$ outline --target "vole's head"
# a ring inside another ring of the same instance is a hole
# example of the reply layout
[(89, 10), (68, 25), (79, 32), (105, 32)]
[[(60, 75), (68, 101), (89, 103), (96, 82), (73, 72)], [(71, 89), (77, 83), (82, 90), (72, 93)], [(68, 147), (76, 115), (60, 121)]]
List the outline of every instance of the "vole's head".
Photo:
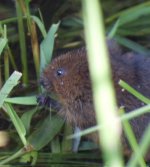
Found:
[(61, 55), (53, 60), (47, 67), (44, 71), (42, 76), (41, 78), (41, 82), (45, 89), (50, 93), (55, 93), (58, 97), (61, 102), (65, 104), (75, 100), (86, 94), (86, 90), (90, 90), (90, 86), (89, 75), (88, 66), (86, 56), (86, 52), (84, 48), (76, 50)]

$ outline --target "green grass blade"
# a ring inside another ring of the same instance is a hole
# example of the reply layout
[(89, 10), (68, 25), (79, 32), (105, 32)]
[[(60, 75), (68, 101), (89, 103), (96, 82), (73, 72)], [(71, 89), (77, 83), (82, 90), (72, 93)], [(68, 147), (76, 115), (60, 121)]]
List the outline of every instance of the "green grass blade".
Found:
[[(129, 120), (133, 119), (134, 118), (144, 114), (145, 113), (150, 113), (150, 104), (148, 105), (147, 105), (138, 109), (134, 110), (131, 112), (125, 114), (120, 117), (120, 121)], [(70, 139), (80, 136), (86, 135), (93, 132), (100, 130), (101, 130), (103, 129), (105, 125), (103, 124), (104, 125), (95, 126), (82, 131), (72, 135), (68, 136), (68, 139)]]
[(60, 153), (61, 151), (61, 143), (59, 137), (60, 136), (56, 136), (54, 141), (53, 139), (51, 142), (51, 152), (54, 153)]
[(107, 24), (108, 22), (112, 22), (112, 21), (120, 16), (124, 16), (122, 15), (126, 16), (125, 15), (130, 13), (130, 17), (135, 11), (138, 11), (142, 9), (142, 8), (149, 7), (150, 6), (150, 2), (148, 1), (149, 2), (145, 2), (141, 4), (141, 3), (126, 9), (119, 12), (111, 16), (107, 19), (106, 20)]
[(43, 37), (46, 38), (46, 34), (47, 35), (45, 27), (41, 20), (37, 17), (35, 16), (31, 16), (31, 17), (37, 25), (41, 32)]
[(108, 35), (108, 38), (113, 38), (115, 35), (118, 29), (120, 20), (119, 18), (115, 23), (111, 30), (110, 31)]
[(34, 132), (30, 135), (28, 139), (29, 143), (33, 145), (34, 149), (39, 150), (42, 148), (51, 141), (60, 130), (61, 129), (64, 122), (65, 121), (61, 119), (61, 118), (57, 116), (51, 117), (51, 115), (49, 115), (43, 122), (41, 126)]
[(93, 91), (93, 96), (96, 113), (96, 116), (98, 125), (105, 124), (105, 129), (99, 132), (100, 142), (102, 150), (104, 154), (104, 160), (106, 166), (114, 167), (115, 166), (122, 167), (123, 165), (122, 157), (121, 153), (120, 144), (121, 140), (120, 139), (120, 133), (119, 133), (121, 126), (120, 122), (118, 121), (115, 122), (118, 118), (116, 110), (116, 101), (114, 97), (114, 92), (113, 87), (111, 81), (110, 69), (110, 65), (108, 59), (108, 51), (107, 51), (105, 35), (102, 14), (102, 10), (99, 6), (99, 1), (97, 0), (93, 1), (89, 0), (82, 0), (83, 14), (84, 25), (85, 31), (86, 41), (88, 53), (89, 71), (90, 71)]
[(9, 103), (4, 103), (4, 107), (8, 114), (16, 129), (18, 133), (18, 135), (19, 135), (21, 140), (25, 147), (27, 145), (27, 141), (25, 137), (26, 133), (26, 129), (25, 129), (24, 125), (21, 120), (18, 116), (16, 112), (13, 108)]
[(37, 101), (36, 96), (29, 96), (27, 97), (17, 97), (7, 98), (6, 97), (5, 102), (7, 102), (14, 104), (27, 105), (37, 105)]
[(144, 54), (150, 54), (150, 50), (148, 49), (147, 49), (139, 44), (128, 39), (117, 35), (115, 38), (118, 42), (119, 43), (130, 49), (132, 49), (134, 51), (138, 52), (138, 53), (146, 55)]
[(48, 63), (50, 63), (50, 62), (52, 55), (54, 44), (54, 43), (56, 32), (58, 29), (60, 22), (56, 23), (58, 24), (53, 24), (48, 32), (47, 36), (42, 42), (40, 46), (40, 53), (41, 59), (41, 63), (40, 68), (41, 66), (41, 71), (43, 70)]
[(61, 148), (62, 152), (67, 152), (72, 150), (73, 142), (72, 140), (68, 140), (66, 139), (68, 135), (69, 136), (71, 134), (73, 134), (73, 130), (71, 126), (67, 124), (65, 124), (64, 129), (64, 135), (62, 139), (62, 147)]
[(22, 71), (23, 75), (22, 79), (24, 84), (27, 85), (28, 83), (28, 73), (27, 58), (27, 50), (26, 41), (25, 34), (25, 30), (23, 22), (23, 18), (22, 11), (19, 5), (18, 1), (14, 1), (16, 2), (16, 6), (17, 18), (18, 24), (19, 38), (19, 42), (21, 55)]
[(119, 83), (119, 85), (129, 92), (136, 97), (136, 98), (140, 100), (146, 104), (150, 104), (150, 99), (147, 98), (140, 93), (130, 86), (125, 82), (122, 80), (120, 80)]
[(125, 24), (133, 21), (140, 18), (141, 16), (150, 15), (150, 7), (148, 6), (144, 6), (146, 7), (143, 7), (139, 10), (138, 10), (134, 8), (132, 9), (131, 7), (130, 11), (128, 11), (124, 13), (120, 16), (120, 25), (124, 25)]
[[(132, 149), (135, 153), (139, 154), (139, 157), (138, 162), (140, 166), (145, 167), (146, 167), (146, 164), (142, 155), (140, 152), (140, 150), (135, 136), (131, 126), (129, 122), (127, 121), (129, 120), (124, 120), (123, 122), (123, 126), (124, 132)], [(122, 108), (121, 111), (122, 112), (124, 113), (124, 111)]]
[(5, 84), (0, 91), (0, 108), (1, 108), (6, 98), (9, 94), (10, 92), (13, 88), (15, 86), (18, 84), (18, 80), (21, 78), (22, 74), (16, 71), (14, 72), (13, 73), (6, 82)]
[(19, 157), (25, 153), (25, 149), (23, 148), (21, 148), (21, 149), (12, 155), (11, 155), (7, 158), (1, 161), (0, 162), (0, 166), (3, 167), (9, 167), (12, 165), (5, 165), (3, 164), (8, 164), (9, 163), (13, 160)]
[(3, 28), (0, 21), (0, 35), (1, 33), (0, 42), (0, 56), (1, 58), (1, 54), (8, 42), (7, 35), (7, 28), (5, 24)]
[(6, 45), (8, 41), (8, 39), (4, 38), (0, 38), (0, 57), (1, 55), (1, 54)]
[[(141, 154), (144, 155), (149, 151), (148, 148), (149, 150), (150, 142), (150, 125), (149, 125), (144, 133), (142, 140), (139, 145), (140, 151)], [(139, 159), (140, 158), (140, 154), (137, 152), (134, 154), (133, 154), (130, 160), (127, 165), (127, 167), (136, 167)]]
[(27, 133), (29, 132), (30, 128), (31, 121), (33, 116), (37, 111), (37, 108), (35, 108), (33, 109), (23, 113), (23, 116), (22, 114), (21, 119), (23, 123)]

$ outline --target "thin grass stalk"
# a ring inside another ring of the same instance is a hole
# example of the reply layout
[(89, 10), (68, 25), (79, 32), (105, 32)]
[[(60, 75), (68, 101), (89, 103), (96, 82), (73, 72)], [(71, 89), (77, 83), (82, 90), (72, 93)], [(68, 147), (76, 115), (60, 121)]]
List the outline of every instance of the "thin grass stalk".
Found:
[(98, 125), (105, 124), (104, 130), (99, 131), (100, 142), (102, 150), (104, 154), (104, 161), (106, 166), (113, 167), (122, 167), (123, 163), (120, 146), (121, 140), (120, 142), (121, 125), (119, 121), (115, 121), (119, 119), (116, 112), (116, 102), (114, 96), (114, 92), (111, 80), (110, 68), (108, 58), (108, 51), (107, 51), (105, 35), (103, 23), (102, 12), (101, 8), (99, 8), (99, 0), (90, 1), (92, 0), (82, 0), (84, 26), (85, 30), (86, 42), (88, 51), (88, 55), (89, 67), (91, 76), (93, 92), (94, 103), (96, 112), (97, 120)]
[(16, 65), (14, 57), (9, 46), (8, 45), (6, 46), (8, 53), (9, 57), (11, 65), (12, 65), (13, 69), (17, 71), (18, 69), (17, 70), (17, 65)]
[(8, 52), (6, 49), (4, 52), (4, 72), (5, 82), (9, 77), (9, 59)]
[(1, 161), (0, 162), (0, 166), (6, 164), (10, 163), (11, 161), (17, 158), (22, 156), (23, 155), (27, 152), (25, 148), (24, 147), (22, 148), (11, 156), (10, 156), (7, 158)]
[(16, 2), (16, 7), (18, 22), (19, 39), (19, 43), (21, 52), (21, 57), (22, 69), (23, 77), (22, 75), (23, 84), (26, 85), (28, 84), (28, 73), (27, 58), (27, 53), (26, 49), (27, 49), (26, 45), (25, 32), (23, 22), (22, 12), (20, 7), (17, 1)]
[(0, 89), (1, 89), (3, 84), (2, 75), (2, 68), (0, 66)]
[(57, 136), (54, 138), (55, 139), (51, 141), (51, 152), (54, 153), (60, 153), (61, 151), (61, 144), (58, 136)]
[(73, 133), (73, 131), (72, 127), (67, 124), (65, 124), (64, 127), (64, 135), (62, 139), (62, 140), (61, 144), (62, 142), (61, 146), (62, 144), (61, 149), (62, 152), (67, 152), (72, 150), (73, 143), (72, 140), (66, 140), (66, 136), (68, 136), (68, 135)]
[(130, 8), (128, 8), (118, 12), (119, 13), (116, 13), (105, 20), (106, 24), (111, 22), (120, 16), (126, 13), (131, 11), (132, 10), (139, 9), (143, 7), (150, 6), (150, 2), (148, 0), (147, 2), (141, 3), (134, 6)]
[(31, 40), (32, 48), (33, 56), (35, 67), (37, 77), (39, 77), (40, 62), (40, 55), (39, 46), (37, 34), (36, 25), (34, 21), (32, 21), (31, 26)]
[(17, 0), (20, 6), (20, 7), (22, 10), (27, 19), (27, 24), (29, 33), (31, 36), (31, 40), (32, 50), (34, 62), (36, 72), (37, 78), (39, 75), (40, 64), (39, 51), (39, 46), (37, 38), (37, 35), (35, 23), (33, 22), (30, 14), (29, 3), (29, 1), (28, 0), (22, 1), (24, 0)]
[[(128, 121), (134, 118), (139, 117), (139, 116), (144, 114), (145, 113), (150, 113), (150, 104), (148, 105), (147, 105), (138, 109), (134, 110), (131, 112), (124, 114), (121, 116), (119, 121), (121, 121), (128, 120)], [(71, 139), (72, 139), (77, 137), (89, 134), (96, 131), (100, 129), (103, 129), (105, 125), (103, 124), (104, 125), (95, 126), (87, 129), (83, 131), (79, 132), (76, 134), (71, 135), (66, 138)]]
[[(140, 156), (141, 153), (143, 156), (147, 154), (145, 153), (148, 153), (150, 144), (150, 124), (145, 131), (144, 134), (144, 135), (141, 141), (140, 142), (139, 146), (140, 152), (140, 154), (137, 152), (132, 155), (130, 160), (129, 161), (127, 165), (127, 167), (137, 167), (137, 164), (139, 160)], [(149, 157), (149, 154), (148, 155)]]
[[(123, 123), (123, 127), (126, 138), (127, 137), (129, 144), (131, 147), (133, 151), (133, 152), (138, 153), (139, 157), (138, 162), (139, 166), (146, 167), (146, 163), (141, 153), (140, 152), (140, 151), (137, 140), (136, 139), (135, 135), (131, 126), (128, 120), (124, 120)], [(120, 111), (122, 114), (125, 112), (123, 108), (121, 108)]]

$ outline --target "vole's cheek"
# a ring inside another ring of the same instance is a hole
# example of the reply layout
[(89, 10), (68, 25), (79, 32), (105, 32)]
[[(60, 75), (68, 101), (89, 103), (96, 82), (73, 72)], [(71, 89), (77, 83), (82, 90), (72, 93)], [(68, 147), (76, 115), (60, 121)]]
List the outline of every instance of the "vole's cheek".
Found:
[(60, 86), (63, 86), (64, 84), (64, 82), (62, 80), (60, 83)]

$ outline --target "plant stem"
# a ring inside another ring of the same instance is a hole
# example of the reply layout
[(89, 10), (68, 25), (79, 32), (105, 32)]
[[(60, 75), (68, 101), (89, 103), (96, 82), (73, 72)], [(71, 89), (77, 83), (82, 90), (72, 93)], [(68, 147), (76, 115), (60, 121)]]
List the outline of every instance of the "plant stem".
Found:
[(108, 53), (107, 51), (105, 35), (103, 23), (102, 12), (101, 8), (99, 8), (99, 0), (90, 1), (92, 0), (82, 0), (83, 14), (86, 41), (88, 52), (88, 59), (93, 91), (93, 96), (96, 113), (97, 121), (98, 125), (105, 125), (103, 130), (99, 134), (100, 142), (104, 156), (104, 161), (106, 166), (113, 167), (122, 167), (123, 163), (121, 153), (120, 144), (121, 126), (120, 121), (115, 121), (119, 119), (117, 115), (116, 106), (116, 102), (114, 96), (114, 92), (113, 87), (111, 81), (110, 68), (108, 58)]
[(15, 159), (19, 157), (25, 153), (25, 149), (23, 148), (21, 149), (17, 152), (11, 156), (1, 161), (0, 160), (0, 165), (2, 165), (6, 164)]
[(22, 12), (20, 6), (19, 7), (17, 0), (16, 2), (16, 6), (18, 22), (19, 39), (20, 48), (21, 50), (21, 54), (22, 70), (23, 75), (22, 77), (24, 86), (25, 85), (29, 84), (28, 83), (28, 73), (27, 58), (27, 50), (26, 52), (27, 47), (26, 47), (25, 32), (23, 22)]

